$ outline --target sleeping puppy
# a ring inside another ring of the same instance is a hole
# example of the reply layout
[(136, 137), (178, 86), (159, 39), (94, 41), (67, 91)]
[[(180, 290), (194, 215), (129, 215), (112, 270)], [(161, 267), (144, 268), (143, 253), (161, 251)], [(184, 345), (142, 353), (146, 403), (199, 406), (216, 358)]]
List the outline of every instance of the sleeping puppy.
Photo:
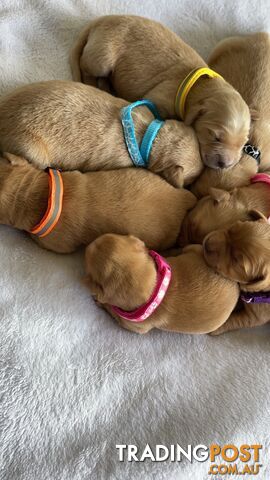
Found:
[[(41, 247), (60, 253), (70, 253), (80, 246), (88, 244), (102, 234), (110, 232), (122, 234), (129, 234), (140, 235), (150, 248), (163, 249), (173, 247), (176, 242), (184, 215), (196, 203), (196, 199), (189, 191), (182, 189), (175, 189), (159, 177), (145, 170), (126, 169), (103, 172), (82, 173), (77, 171), (61, 173), (63, 185), (62, 209), (53, 229), (44, 236), (38, 234), (35, 227), (41, 224), (48, 204), (57, 202), (60, 197), (59, 190), (51, 183), (51, 196), (49, 192), (49, 174), (34, 167), (25, 160), (10, 154), (5, 155), (13, 163), (0, 159), (0, 223), (30, 232), (34, 229), (35, 233), (31, 236)], [(56, 210), (51, 216), (55, 219)], [(49, 200), (56, 198), (55, 202)]]
[[(108, 234), (100, 237), (86, 248), (86, 274), (85, 283), (98, 302), (115, 317), (121, 326), (129, 330), (139, 333), (146, 333), (153, 328), (169, 331), (184, 333), (207, 333), (215, 330), (226, 321), (236, 304), (239, 294), (239, 290), (237, 284), (214, 273), (212, 269), (207, 266), (203, 257), (203, 250), (201, 246), (193, 245), (186, 247), (180, 256), (166, 258), (165, 262), (170, 271), (171, 279), (164, 283), (162, 291), (156, 292), (159, 285), (160, 266), (154, 252), (149, 252), (142, 241), (132, 236), (123, 236)], [(151, 303), (150, 315), (141, 316), (138, 322), (138, 313), (145, 312), (151, 298), (158, 304)], [(124, 319), (122, 314), (134, 319), (136, 317), (137, 321)]]
[[(227, 321), (213, 333), (215, 335), (240, 328), (253, 327), (265, 324), (270, 321), (270, 304), (264, 303), (266, 295), (270, 303), (270, 226), (266, 218), (259, 212), (255, 210), (249, 214), (253, 217), (253, 221), (237, 222), (230, 227), (210, 233), (205, 239), (203, 244), (205, 259), (208, 265), (214, 269), (219, 275), (223, 275), (227, 279), (238, 282), (242, 291), (241, 300), (241, 310), (233, 312)], [(268, 296), (262, 292), (269, 292)]]
[[(259, 171), (265, 171), (270, 169), (270, 35), (262, 32), (244, 36), (227, 38), (219, 43), (209, 58), (209, 65), (226, 79), (240, 94), (250, 108), (252, 120), (248, 143), (256, 147), (260, 154), (260, 160)], [(223, 171), (215, 171), (207, 167), (192, 188), (193, 193), (199, 198), (208, 194), (211, 187), (216, 187), (230, 190), (235, 187), (247, 185), (250, 177), (256, 173), (258, 168), (257, 163), (251, 156), (244, 153), (239, 163), (231, 169)]]
[(177, 116), (185, 121), (186, 125), (193, 125), (199, 141), (202, 160), (210, 168), (226, 168), (235, 164), (239, 161), (243, 147), (247, 140), (250, 124), (249, 109), (238, 92), (228, 83), (221, 78), (201, 77), (194, 85), (187, 96), (184, 115), (179, 115), (178, 108), (174, 106), (179, 86), (193, 70), (207, 66), (197, 53), (174, 33), (159, 23), (142, 17), (125, 15), (102, 16), (87, 25), (78, 38), (72, 50), (70, 59), (74, 80), (80, 81), (104, 88), (104, 81), (111, 84), (113, 91), (120, 97), (133, 101), (144, 97), (154, 101), (164, 118), (173, 118)]
[[(121, 110), (129, 104), (125, 101), (114, 97), (100, 90), (78, 83), (66, 81), (48, 81), (28, 85), (17, 89), (0, 99), (0, 149), (22, 156), (35, 165), (41, 168), (51, 167), (65, 170), (96, 171), (133, 166), (132, 156), (136, 155), (128, 149), (121, 120)], [(201, 172), (203, 168), (196, 136), (193, 129), (175, 120), (167, 120), (158, 131), (149, 154), (148, 168), (153, 172), (159, 174), (175, 187), (180, 187), (191, 183)], [(134, 121), (137, 144), (140, 145), (148, 126), (153, 120), (153, 115), (147, 107), (141, 106), (134, 109), (132, 116)], [(130, 136), (129, 125), (126, 129), (126, 138)]]
[[(209, 195), (199, 200), (196, 205), (187, 215), (182, 225), (180, 237), (180, 245), (186, 245), (189, 243), (202, 243), (205, 236), (216, 229), (225, 228), (240, 220), (250, 220), (250, 211), (256, 209), (260, 211), (267, 217), (270, 215), (270, 185), (263, 181), (259, 181), (244, 187), (236, 188), (229, 192), (224, 190), (211, 188)], [(270, 179), (269, 175), (263, 174), (263, 177)]]
[(193, 184), (190, 189), (198, 199), (200, 199), (210, 194), (212, 188), (216, 188), (226, 190), (230, 190), (237, 187), (241, 187), (249, 184), (250, 178), (258, 172), (259, 166), (257, 160), (244, 152), (239, 162), (233, 167), (229, 169), (216, 170), (206, 167), (196, 181)]

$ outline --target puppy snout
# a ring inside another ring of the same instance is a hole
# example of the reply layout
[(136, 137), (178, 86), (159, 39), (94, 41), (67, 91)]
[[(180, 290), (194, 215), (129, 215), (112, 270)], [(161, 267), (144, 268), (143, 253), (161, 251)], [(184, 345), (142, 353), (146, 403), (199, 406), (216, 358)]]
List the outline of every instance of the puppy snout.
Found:
[(233, 161), (229, 158), (223, 155), (219, 154), (215, 154), (214, 156), (214, 160), (217, 167), (217, 168), (224, 169), (228, 168), (229, 167), (233, 164)]
[(221, 169), (222, 169), (226, 168), (226, 164), (225, 162), (220, 155), (218, 156), (220, 157), (217, 162), (217, 166)]
[(206, 162), (205, 160), (206, 165), (212, 168), (219, 169), (224, 169), (228, 168), (234, 164), (234, 160), (232, 159), (228, 156), (223, 155), (219, 153), (213, 153), (215, 154), (210, 154), (206, 155)]

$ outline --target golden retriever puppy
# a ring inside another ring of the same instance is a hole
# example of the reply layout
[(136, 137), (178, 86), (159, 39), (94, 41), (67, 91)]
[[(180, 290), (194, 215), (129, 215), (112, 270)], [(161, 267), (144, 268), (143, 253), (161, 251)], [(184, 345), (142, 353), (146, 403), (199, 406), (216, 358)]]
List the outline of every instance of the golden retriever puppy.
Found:
[(250, 184), (250, 178), (258, 172), (259, 166), (258, 161), (247, 154), (243, 153), (241, 158), (237, 165), (229, 169), (216, 170), (206, 167), (196, 181), (193, 184), (190, 189), (198, 199), (200, 199), (210, 194), (212, 188), (218, 188), (226, 190), (230, 190), (237, 187), (241, 187)]
[[(186, 213), (196, 202), (194, 195), (185, 189), (175, 189), (159, 177), (145, 170), (128, 169), (83, 173), (77, 171), (69, 172), (49, 171), (49, 173), (37, 169), (25, 160), (6, 153), (13, 165), (2, 158), (0, 162), (0, 223), (30, 232), (34, 240), (43, 247), (61, 253), (70, 253), (81, 245), (86, 245), (104, 233), (132, 234), (141, 236), (150, 248), (163, 249), (173, 247), (176, 242), (182, 221)], [(42, 227), (45, 222), (47, 231), (43, 237)], [(51, 219), (55, 222), (52, 229), (50, 223)], [(52, 203), (54, 208), (46, 210)], [(51, 179), (51, 174), (55, 174), (56, 178)]]
[[(261, 32), (244, 36), (226, 38), (219, 43), (212, 53), (208, 61), (210, 66), (227, 80), (240, 94), (250, 108), (252, 119), (248, 143), (255, 148), (247, 150), (252, 154), (260, 155), (259, 171), (265, 171), (270, 169), (270, 38), (269, 34)], [(216, 187), (230, 190), (235, 187), (247, 185), (251, 176), (255, 174), (258, 168), (256, 160), (244, 153), (240, 161), (234, 168), (222, 171), (206, 168), (200, 177), (195, 183), (192, 189), (193, 193), (199, 198), (208, 194), (211, 187)]]
[(214, 269), (219, 275), (223, 275), (226, 278), (239, 283), (242, 292), (240, 309), (232, 313), (227, 321), (213, 333), (215, 335), (240, 328), (251, 327), (262, 325), (270, 321), (270, 226), (266, 218), (259, 212), (255, 210), (249, 215), (253, 217), (253, 221), (237, 222), (230, 227), (210, 233), (205, 239), (203, 244), (205, 259), (208, 265)]
[(104, 87), (104, 80), (110, 83), (113, 91), (120, 97), (133, 101), (144, 97), (150, 99), (156, 104), (164, 118), (181, 118), (186, 124), (194, 127), (199, 141), (202, 160), (210, 168), (226, 168), (235, 164), (239, 161), (243, 147), (247, 140), (250, 124), (250, 115), (248, 107), (240, 95), (231, 85), (221, 78), (200, 77), (192, 87), (187, 96), (183, 113), (179, 113), (179, 87), (193, 70), (208, 66), (197, 53), (174, 33), (159, 23), (142, 17), (126, 15), (111, 15), (98, 18), (87, 25), (78, 38), (71, 53), (70, 59), (74, 80)]
[(222, 189), (211, 188), (209, 195), (199, 200), (196, 205), (187, 215), (183, 222), (180, 237), (180, 245), (185, 245), (189, 243), (201, 243), (206, 235), (214, 230), (227, 227), (239, 220), (245, 221), (250, 219), (250, 211), (256, 209), (260, 211), (266, 216), (270, 216), (270, 185), (264, 181), (260, 181), (261, 176), (270, 182), (270, 177), (265, 174), (260, 174), (254, 177), (253, 181), (258, 178), (257, 181), (245, 187), (236, 188), (230, 191), (220, 190)]
[[(0, 99), (0, 149), (22, 156), (40, 168), (52, 167), (67, 170), (93, 171), (129, 167), (138, 161), (140, 147), (146, 131), (154, 118), (153, 114), (147, 106), (139, 106), (135, 108), (130, 117), (126, 118), (128, 102), (89, 86), (69, 81), (48, 81), (28, 85), (17, 89)], [(168, 120), (164, 123), (156, 120), (159, 129), (151, 147), (148, 140), (149, 149), (144, 158), (145, 163), (152, 172), (159, 174), (177, 188), (189, 184), (203, 171), (197, 138), (193, 129), (175, 120)], [(130, 131), (133, 127), (137, 145), (134, 153), (134, 142), (129, 144), (131, 136)]]
[[(108, 234), (100, 237), (86, 248), (86, 274), (85, 283), (98, 302), (116, 318), (121, 326), (129, 330), (139, 333), (146, 333), (153, 328), (182, 333), (207, 333), (216, 329), (226, 321), (236, 304), (239, 294), (239, 290), (236, 283), (215, 274), (212, 269), (207, 266), (203, 257), (203, 250), (201, 246), (195, 245), (186, 247), (180, 256), (163, 259), (154, 252), (149, 252), (142, 241), (132, 236), (123, 236)], [(166, 275), (169, 270), (169, 280)]]

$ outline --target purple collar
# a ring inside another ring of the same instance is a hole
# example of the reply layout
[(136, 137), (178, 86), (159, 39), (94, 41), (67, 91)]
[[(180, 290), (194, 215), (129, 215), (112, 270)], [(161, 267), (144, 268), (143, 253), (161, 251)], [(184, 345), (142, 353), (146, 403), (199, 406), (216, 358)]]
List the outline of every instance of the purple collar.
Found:
[(241, 292), (241, 297), (240, 297), (243, 302), (248, 303), (256, 304), (263, 303), (270, 303), (270, 291), (266, 292)]
[(154, 260), (156, 264), (157, 270), (157, 282), (154, 290), (150, 298), (147, 302), (136, 309), (132, 311), (126, 311), (116, 306), (111, 306), (112, 310), (120, 317), (133, 322), (142, 322), (148, 318), (157, 308), (161, 303), (166, 293), (170, 283), (171, 277), (171, 268), (164, 258), (154, 251), (150, 250), (148, 253)]

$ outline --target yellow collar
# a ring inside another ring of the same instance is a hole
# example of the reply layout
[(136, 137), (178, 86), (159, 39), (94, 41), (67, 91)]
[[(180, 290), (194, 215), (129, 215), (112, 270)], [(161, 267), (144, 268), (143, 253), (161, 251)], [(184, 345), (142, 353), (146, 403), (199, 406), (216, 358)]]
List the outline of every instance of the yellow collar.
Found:
[(187, 96), (193, 86), (201, 76), (207, 76), (210, 78), (218, 77), (216, 78), (223, 78), (218, 73), (207, 67), (198, 68), (190, 72), (180, 84), (177, 91), (175, 101), (175, 107), (176, 115), (182, 120), (184, 120), (185, 112), (185, 105)]

